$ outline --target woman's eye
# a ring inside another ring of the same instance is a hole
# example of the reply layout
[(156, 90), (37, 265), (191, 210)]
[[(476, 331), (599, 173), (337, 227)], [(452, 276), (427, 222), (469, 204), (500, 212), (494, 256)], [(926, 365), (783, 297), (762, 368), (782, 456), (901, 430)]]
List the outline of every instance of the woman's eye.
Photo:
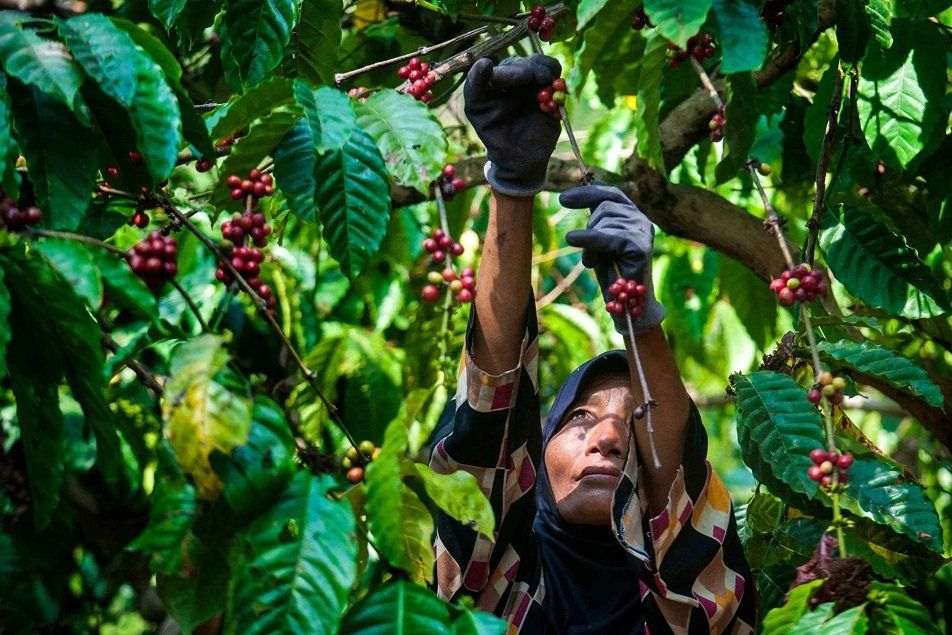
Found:
[(580, 423), (585, 421), (591, 415), (586, 411), (577, 411), (573, 413), (568, 422), (575, 423)]

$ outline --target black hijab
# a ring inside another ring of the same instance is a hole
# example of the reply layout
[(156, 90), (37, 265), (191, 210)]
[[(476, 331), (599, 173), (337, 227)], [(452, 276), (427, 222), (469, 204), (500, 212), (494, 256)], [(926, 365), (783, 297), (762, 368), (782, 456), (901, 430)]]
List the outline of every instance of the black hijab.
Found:
[(574, 371), (560, 388), (543, 428), (542, 458), (536, 481), (537, 512), (532, 526), (538, 545), (545, 587), (545, 596), (542, 602), (547, 622), (546, 633), (628, 635), (642, 633), (641, 605), (638, 579), (642, 564), (622, 547), (611, 528), (570, 524), (563, 521), (556, 507), (545, 467), (545, 448), (562, 426), (564, 416), (593, 377), (612, 372), (628, 372), (624, 350), (612, 350), (597, 356)]

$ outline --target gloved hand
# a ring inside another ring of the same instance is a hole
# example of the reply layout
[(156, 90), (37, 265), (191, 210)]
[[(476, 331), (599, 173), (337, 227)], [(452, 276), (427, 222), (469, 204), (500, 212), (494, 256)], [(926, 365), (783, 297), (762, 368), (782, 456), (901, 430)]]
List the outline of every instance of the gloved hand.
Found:
[[(617, 264), (623, 278), (637, 280), (646, 286), (642, 313), (631, 321), (636, 335), (659, 325), (665, 315), (665, 308), (655, 299), (651, 275), (651, 258), (653, 249), (654, 225), (619, 188), (602, 185), (583, 185), (564, 191), (560, 197), (560, 205), (573, 209), (589, 208), (593, 211), (586, 229), (568, 232), (565, 239), (569, 244), (583, 249), (583, 263), (588, 267), (594, 268), (606, 301), (610, 298), (607, 289), (618, 278), (613, 267)], [(613, 316), (618, 333), (627, 334), (627, 323), (624, 315)]]
[(468, 72), (464, 88), (465, 112), (487, 150), (486, 178), (495, 191), (512, 196), (531, 196), (540, 191), (545, 181), (548, 160), (554, 149), (560, 133), (560, 120), (540, 110), (536, 94), (561, 74), (561, 66), (557, 60), (543, 55), (534, 55), (530, 57), (511, 57), (496, 65), (490, 58), (479, 59)]

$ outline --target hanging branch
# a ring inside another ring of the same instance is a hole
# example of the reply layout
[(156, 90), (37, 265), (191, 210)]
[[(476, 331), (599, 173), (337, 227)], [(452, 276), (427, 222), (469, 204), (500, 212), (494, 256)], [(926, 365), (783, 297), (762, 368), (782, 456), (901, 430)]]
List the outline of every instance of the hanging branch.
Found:
[(173, 217), (202, 242), (230, 274), (241, 289), (249, 294), (257, 308), (283, 343), (306, 380), (327, 411), (331, 419), (344, 435), (355, 450), (362, 456), (357, 442), (341, 418), (335, 405), (325, 396), (317, 383), (316, 375), (307, 366), (276, 320), (275, 316), (267, 307), (267, 302), (257, 294), (240, 272), (231, 264), (231, 260), (224, 255), (218, 248), (186, 215), (180, 212), (166, 197), (158, 197), (158, 201), (167, 214)]
[(807, 222), (808, 234), (804, 254), (805, 261), (812, 266), (819, 229), (826, 206), (826, 179), (835, 144), (834, 142), (838, 131), (838, 121), (842, 100), (844, 77), (843, 69), (837, 64), (833, 92), (829, 106), (825, 132), (821, 145), (820, 156), (817, 165), (815, 180), (815, 195), (812, 213)]

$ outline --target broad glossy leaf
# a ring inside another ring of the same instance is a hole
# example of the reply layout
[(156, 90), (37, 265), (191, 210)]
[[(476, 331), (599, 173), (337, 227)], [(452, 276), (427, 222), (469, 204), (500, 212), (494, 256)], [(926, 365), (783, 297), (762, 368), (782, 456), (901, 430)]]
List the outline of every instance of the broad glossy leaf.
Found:
[(779, 526), (783, 516), (784, 504), (779, 498), (764, 492), (755, 495), (747, 507), (745, 526), (750, 533), (772, 533)]
[(890, 25), (895, 13), (894, 0), (868, 0), (864, 7), (869, 20), (870, 27), (873, 35), (876, 39), (880, 46), (887, 49), (891, 47), (893, 42), (893, 37), (890, 29)]
[(838, 280), (854, 295), (869, 305), (881, 308), (891, 314), (916, 319), (941, 315), (949, 309), (947, 293), (941, 289), (930, 271), (904, 239), (876, 220), (868, 212), (844, 205), (840, 211), (840, 223), (821, 231), (820, 244), (828, 264)]
[[(284, 106), (258, 120), (252, 125), (247, 134), (239, 139), (232, 147), (231, 151), (219, 169), (220, 174), (232, 174), (247, 175), (250, 170), (259, 166), (265, 158), (269, 156), (300, 117), (300, 113), (294, 107)], [(226, 179), (220, 179), (215, 188), (212, 198), (213, 204), (220, 208), (238, 209), (243, 207), (243, 202), (230, 199)]]
[(315, 146), (321, 155), (328, 150), (337, 150), (344, 147), (354, 130), (358, 127), (356, 115), (351, 101), (342, 91), (326, 86), (315, 89), (302, 80), (296, 80), (293, 87), (295, 100), (302, 109), (311, 128)]
[(451, 634), (456, 635), (505, 635), (508, 623), (492, 614), (482, 611), (466, 609), (461, 609), (451, 624)]
[(798, 493), (814, 498), (818, 491), (817, 483), (808, 478), (807, 471), (812, 463), (808, 455), (811, 450), (824, 446), (821, 419), (815, 407), (806, 400), (806, 391), (789, 376), (771, 371), (760, 371), (735, 377), (738, 414), (738, 436), (745, 461), (759, 479), (764, 469)]
[(869, 19), (864, 9), (866, 2), (862, 0), (836, 0), (835, 4), (836, 10), (836, 35), (839, 54), (845, 62), (856, 63), (863, 59), (871, 33), (870, 32)]
[(44, 239), (35, 242), (35, 247), (47, 260), (69, 283), (77, 294), (86, 301), (87, 305), (94, 311), (98, 309), (103, 299), (103, 283), (92, 252), (90, 248), (78, 242), (58, 239)]
[(434, 525), (432, 517), (417, 495), (403, 483), (401, 465), (408, 444), (407, 429), (403, 420), (397, 418), (388, 427), (379, 456), (367, 466), (366, 475), (368, 524), (382, 555), (391, 565), (406, 571), (413, 580), (421, 583), (431, 581), (433, 573), (434, 557), (431, 541)]
[(818, 342), (818, 349), (822, 358), (867, 374), (882, 378), (895, 387), (919, 397), (934, 407), (942, 407), (944, 399), (942, 392), (920, 365), (883, 347), (867, 341), (855, 342), (848, 340), (842, 340), (837, 342)]
[(156, 475), (155, 486), (150, 498), (151, 506), (148, 524), (143, 532), (130, 544), (129, 548), (146, 552), (151, 555), (152, 570), (159, 573), (172, 574), (180, 570), (185, 552), (183, 545), (199, 511), (199, 503), (195, 489), (186, 479), (176, 464), (173, 451), (166, 443), (161, 442), (158, 449), (159, 465)]
[(450, 623), (449, 607), (428, 589), (404, 580), (395, 580), (371, 592), (347, 612), (342, 621), (340, 631), (341, 635), (361, 635), (371, 633), (425, 633), (429, 635), (450, 634)]
[(926, 23), (899, 32), (902, 36), (891, 49), (885, 50), (874, 47), (864, 61), (858, 86), (857, 108), (862, 129), (868, 144), (877, 157), (896, 167), (906, 167), (931, 141), (931, 137), (944, 118), (941, 102), (945, 94), (945, 70), (933, 62), (944, 54), (945, 47), (932, 27)]
[(354, 518), (348, 502), (331, 500), (327, 495), (335, 480), (327, 475), (315, 476), (301, 470), (296, 474), (274, 505), (235, 538), (231, 556), (233, 571), (230, 587), (225, 632), (246, 634), (297, 633), (335, 633), (356, 573), (355, 557)]
[(259, 397), (254, 403), (253, 420), (247, 442), (235, 448), (228, 454), (213, 451), (209, 461), (223, 483), (223, 495), (232, 510), (241, 516), (249, 516), (261, 510), (264, 501), (272, 501), (294, 472), (294, 444), (289, 425), (277, 405), (267, 398)]
[(841, 497), (843, 507), (860, 517), (866, 517), (881, 525), (887, 526), (895, 532), (907, 536), (911, 541), (925, 546), (937, 553), (942, 553), (942, 532), (934, 505), (929, 499), (921, 486), (904, 478), (899, 468), (873, 455), (857, 456), (850, 470), (850, 479), (845, 495)]
[(251, 406), (246, 396), (236, 394), (214, 379), (225, 366), (229, 357), (219, 336), (203, 335), (182, 344), (176, 348), (170, 362), (170, 376), (166, 384), (163, 399), (163, 417), (166, 423), (165, 431), (183, 471), (191, 475), (202, 498), (215, 499), (223, 486), (209, 464), (209, 455), (214, 449), (226, 453), (246, 442), (251, 425)]
[(667, 48), (663, 38), (655, 36), (647, 42), (640, 66), (639, 83), (637, 87), (637, 110), (633, 121), (636, 133), (638, 154), (656, 169), (664, 170), (664, 163), (660, 130), (661, 83), (668, 60)]
[(687, 40), (698, 32), (705, 21), (712, 4), (712, 0), (645, 0), (644, 7), (647, 14), (660, 33), (666, 38), (682, 48), (686, 46)]
[(127, 109), (136, 133), (137, 150), (141, 153), (152, 178), (157, 181), (166, 178), (175, 165), (181, 130), (181, 115), (177, 98), (166, 80), (161, 67), (124, 31), (102, 14), (89, 13), (60, 22), (60, 32), (73, 55), (104, 92)]
[(266, 79), (284, 57), (291, 33), (299, 17), (299, 3), (294, 0), (227, 0), (225, 8), (221, 38), (222, 44), (221, 53), (226, 76), (237, 85), (244, 86), (254, 85)]
[(772, 293), (750, 269), (730, 258), (724, 257), (721, 261), (719, 288), (722, 294), (726, 294), (732, 307), (752, 340), (763, 350), (767, 350), (772, 343), (775, 332), (778, 313), (778, 306)]
[(340, 264), (345, 274), (352, 278), (357, 276), (381, 245), (389, 223), (390, 191), (384, 162), (372, 138), (362, 130), (355, 129), (343, 147), (318, 157), (316, 165), (316, 199), (320, 212), (323, 234), (332, 255)]
[(714, 14), (719, 33), (719, 42), (722, 52), (721, 72), (730, 73), (758, 70), (762, 66), (768, 48), (768, 33), (757, 6), (742, 0), (713, 0)]
[(25, 84), (36, 88), (68, 107), (81, 122), (88, 123), (88, 110), (79, 93), (83, 80), (83, 74), (61, 42), (41, 37), (34, 31), (23, 24), (31, 19), (27, 14), (11, 11), (0, 12), (0, 60), (6, 74), (19, 80)]
[(814, 590), (823, 584), (824, 580), (818, 579), (795, 587), (789, 593), (783, 606), (771, 610), (765, 617), (763, 623), (763, 635), (788, 635), (791, 630), (809, 610), (809, 599)]
[(255, 120), (267, 115), (277, 107), (290, 103), (293, 98), (291, 90), (292, 85), (290, 80), (282, 77), (275, 77), (252, 88), (233, 99), (221, 109), (221, 115), (217, 110), (210, 117), (209, 121), (215, 121), (210, 134), (218, 141), (250, 126)]
[(451, 517), (464, 524), (472, 526), (478, 531), (490, 539), (494, 539), (495, 521), (491, 504), (473, 475), (462, 470), (449, 474), (436, 473), (425, 464), (415, 462), (414, 467), (422, 480), (426, 493), (436, 505)]
[(316, 85), (323, 84), (332, 84), (336, 68), (337, 56), (341, 38), (341, 20), (344, 4), (339, 0), (302, 0), (300, 21), (294, 31), (294, 38), (296, 53), (295, 57), (299, 76)]
[(375, 140), (389, 172), (398, 183), (414, 187), (422, 193), (426, 193), (430, 185), (439, 175), (446, 160), (446, 142), (441, 127), (425, 105), (408, 95), (389, 89), (381, 89), (357, 106), (359, 125)]
[(316, 184), (315, 173), (317, 158), (312, 131), (306, 119), (302, 118), (296, 122), (274, 151), (274, 174), (279, 187), (286, 197), (290, 211), (303, 220), (313, 222), (317, 221), (317, 207), (315, 201)]
[(729, 96), (726, 108), (726, 120), (724, 144), (725, 153), (715, 172), (718, 183), (722, 183), (740, 174), (745, 168), (754, 142), (759, 114), (757, 110), (757, 89), (750, 73), (733, 75), (729, 81)]
[(805, 613), (791, 629), (787, 635), (813, 635), (817, 632), (832, 635), (862, 635), (866, 633), (867, 619), (864, 612), (866, 606), (860, 605), (834, 616), (832, 601), (821, 605)]
[(151, 12), (163, 25), (167, 31), (171, 31), (173, 25), (180, 14), (187, 4), (187, 0), (148, 0), (149, 8)]
[(93, 254), (96, 265), (100, 272), (104, 288), (109, 302), (129, 310), (146, 319), (152, 319), (157, 310), (155, 296), (138, 276), (134, 274), (126, 261), (110, 253), (99, 251)]
[(895, 635), (939, 635), (939, 629), (928, 609), (917, 600), (911, 597), (908, 589), (892, 583), (873, 581), (870, 586), (868, 597), (873, 607), (871, 617), (872, 633), (889, 633)]
[(20, 147), (26, 157), (29, 175), (39, 204), (45, 215), (44, 224), (56, 229), (75, 230), (80, 224), (89, 204), (90, 195), (95, 184), (97, 165), (89, 157), (89, 150), (95, 147), (95, 138), (91, 130), (80, 123), (66, 107), (35, 88), (27, 87), (10, 82), (15, 128)]
[[(633, 0), (616, 0), (598, 9), (592, 25), (581, 34), (582, 43), (577, 53), (576, 61), (567, 78), (574, 93), (579, 94), (586, 81), (591, 75), (593, 70), (600, 68), (602, 60), (620, 46), (625, 35), (631, 31), (630, 25), (631, 13), (638, 4)], [(580, 23), (578, 30), (583, 28)], [(583, 7), (579, 5), (579, 12)]]
[(593, 19), (609, 4), (608, 0), (580, 0), (576, 9), (577, 30), (582, 31), (587, 25)]

